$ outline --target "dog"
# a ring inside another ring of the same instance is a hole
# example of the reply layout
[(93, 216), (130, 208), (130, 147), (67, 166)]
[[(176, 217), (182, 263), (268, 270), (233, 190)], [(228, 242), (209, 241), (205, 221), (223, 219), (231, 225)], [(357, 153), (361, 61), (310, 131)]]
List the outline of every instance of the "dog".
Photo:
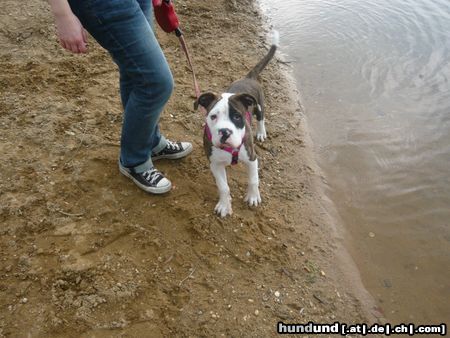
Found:
[(199, 105), (206, 113), (206, 121), (203, 140), (206, 155), (210, 162), (210, 168), (215, 179), (219, 193), (219, 200), (214, 211), (222, 217), (232, 214), (231, 196), (226, 174), (226, 166), (242, 161), (248, 166), (248, 187), (245, 200), (250, 206), (257, 206), (262, 203), (259, 188), (258, 163), (254, 147), (251, 123), (252, 114), (256, 115), (257, 122), (256, 139), (262, 143), (267, 137), (264, 115), (264, 97), (261, 85), (257, 80), (258, 76), (267, 65), (273, 57), (278, 47), (279, 39), (279, 33), (274, 30), (272, 45), (268, 52), (247, 75), (245, 78), (233, 82), (225, 92), (219, 96), (212, 92), (202, 93), (195, 102), (194, 107), (197, 111)]

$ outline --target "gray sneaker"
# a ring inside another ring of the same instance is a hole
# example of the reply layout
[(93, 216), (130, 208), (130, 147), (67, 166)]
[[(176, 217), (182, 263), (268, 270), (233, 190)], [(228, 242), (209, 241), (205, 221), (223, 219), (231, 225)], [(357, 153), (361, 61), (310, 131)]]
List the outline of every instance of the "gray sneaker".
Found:
[(129, 178), (140, 188), (145, 191), (149, 193), (156, 194), (162, 194), (167, 192), (171, 190), (172, 185), (170, 181), (160, 172), (157, 169), (153, 168), (147, 171), (141, 173), (137, 173), (133, 170), (125, 167), (119, 162), (119, 169), (121, 173), (125, 176)]
[(166, 147), (157, 153), (152, 154), (152, 161), (163, 159), (178, 159), (182, 158), (186, 156), (192, 152), (193, 148), (192, 144), (188, 142), (173, 142), (167, 139), (167, 143)]

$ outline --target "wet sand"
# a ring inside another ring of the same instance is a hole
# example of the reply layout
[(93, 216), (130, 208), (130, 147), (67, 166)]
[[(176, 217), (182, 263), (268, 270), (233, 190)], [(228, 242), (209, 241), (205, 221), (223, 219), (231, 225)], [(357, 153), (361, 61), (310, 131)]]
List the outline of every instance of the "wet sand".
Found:
[[(249, 208), (243, 201), (246, 185), (246, 170), (240, 165), (227, 170), (233, 198), (234, 216), (222, 219), (212, 213), (218, 194), (202, 148), (203, 116), (194, 110), (191, 76), (176, 37), (157, 32), (172, 69), (176, 85), (174, 94), (161, 118), (162, 131), (170, 138), (191, 141), (196, 149), (192, 155), (178, 162), (160, 161), (157, 166), (173, 181), (174, 190), (164, 196), (152, 196), (141, 191), (119, 174), (117, 166), (121, 120), (117, 69), (105, 52), (90, 38), (90, 53), (84, 56), (69, 55), (58, 46), (47, 3), (36, 0), (23, 3), (8, 0), (1, 3), (0, 50), (0, 151), (4, 159), (0, 164), (0, 336), (64, 337), (159, 336), (276, 336), (276, 322), (358, 323), (376, 320), (380, 315), (367, 299), (350, 261), (342, 256), (341, 241), (324, 210), (324, 198), (318, 189), (321, 176), (311, 157), (311, 148), (301, 108), (283, 62), (274, 60), (264, 72), (261, 79), (266, 93), (268, 141), (257, 145), (263, 203), (259, 208)], [(195, 62), (201, 88), (221, 92), (230, 83), (245, 74), (266, 53), (264, 22), (252, 1), (205, 1), (193, 2), (178, 0), (177, 7)]]

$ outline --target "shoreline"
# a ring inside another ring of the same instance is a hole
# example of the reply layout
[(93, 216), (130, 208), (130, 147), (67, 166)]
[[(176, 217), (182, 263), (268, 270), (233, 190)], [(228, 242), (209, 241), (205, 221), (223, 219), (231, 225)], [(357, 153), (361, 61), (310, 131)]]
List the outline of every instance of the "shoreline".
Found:
[[(314, 158), (313, 145), (308, 132), (307, 121), (305, 113), (305, 109), (301, 101), (301, 95), (297, 82), (288, 70), (284, 70), (283, 72), (290, 89), (293, 85), (296, 88), (290, 94), (292, 102), (296, 102), (301, 112), (302, 128), (301, 134), (306, 146), (306, 150), (308, 154), (307, 164), (313, 168), (313, 181), (312, 188), (318, 196), (319, 208), (319, 213), (316, 217), (326, 224), (331, 231), (331, 239), (334, 243), (335, 249), (335, 253), (338, 263), (334, 267), (333, 273), (340, 283), (347, 283), (352, 286), (352, 294), (361, 302), (362, 310), (369, 323), (384, 322), (385, 320), (374, 298), (365, 287), (362, 281), (360, 272), (350, 252), (346, 246), (348, 239), (345, 235), (347, 231), (339, 217), (334, 204), (327, 196), (324, 190), (324, 176), (320, 168)], [(327, 262), (329, 267), (333, 269), (331, 262)]]
[[(361, 303), (363, 312), (365, 316), (370, 323), (383, 323), (387, 320), (382, 313), (374, 298), (366, 288), (363, 283), (361, 275), (355, 261), (346, 245), (349, 239), (346, 234), (347, 230), (339, 216), (333, 201), (329, 199), (325, 191), (324, 183), (325, 177), (315, 158), (313, 143), (308, 131), (307, 120), (305, 108), (302, 102), (301, 89), (293, 75), (293, 66), (287, 65), (284, 69), (280, 69), (287, 83), (287, 88), (294, 88), (289, 95), (291, 102), (296, 106), (301, 116), (301, 134), (306, 146), (308, 164), (313, 168), (314, 176), (313, 174), (314, 182), (311, 187), (316, 193), (320, 200), (320, 215), (316, 216), (324, 221), (332, 231), (332, 239), (335, 241), (336, 249), (335, 255), (339, 263), (335, 267), (335, 278), (339, 279), (340, 283), (347, 283), (353, 286), (353, 294)], [(266, 31), (269, 31), (271, 24), (271, 20), (268, 16), (264, 14), (258, 0), (254, 0), (255, 4), (266, 27)], [(278, 51), (275, 57), (281, 60), (282, 64), (286, 64), (284, 58), (289, 56)]]
[[(117, 71), (106, 53), (90, 39), (91, 52), (84, 57), (68, 55), (56, 43), (48, 6), (38, 0), (25, 4), (2, 3), (1, 12), (8, 13), (5, 30), (0, 31), (0, 43), (6, 47), (0, 54), (0, 68), (4, 73), (5, 92), (0, 102), (0, 121), (4, 131), (0, 144), (6, 160), (0, 166), (1, 204), (0, 271), (0, 336), (30, 335), (39, 337), (132, 335), (140, 336), (151, 331), (156, 336), (212, 336), (220, 334), (238, 336), (251, 331), (253, 336), (276, 336), (276, 322), (283, 322), (357, 323), (368, 322), (370, 312), (354, 293), (355, 283), (342, 279), (334, 263), (339, 246), (330, 234), (333, 222), (323, 214), (320, 173), (313, 159), (312, 150), (300, 104), (282, 63), (274, 59), (264, 71), (261, 79), (266, 96), (268, 141), (257, 145), (263, 206), (249, 209), (242, 200), (246, 182), (245, 168), (238, 166), (228, 171), (234, 214), (224, 220), (212, 214), (218, 194), (202, 150), (202, 115), (192, 110), (193, 94), (191, 77), (176, 38), (159, 31), (157, 35), (172, 68), (176, 85), (175, 91), (161, 118), (162, 131), (170, 138), (185, 139), (194, 143), (194, 154), (179, 162), (160, 161), (157, 166), (174, 182), (173, 192), (164, 196), (148, 196), (118, 174), (116, 161), (121, 124)], [(242, 3), (214, 0), (204, 4), (178, 0), (177, 8), (203, 91), (210, 89), (219, 92), (251, 68), (266, 51), (266, 35), (261, 33), (260, 25), (264, 20), (254, 0)], [(17, 327), (16, 316), (23, 318), (23, 325)]]
[[(341, 283), (351, 285), (353, 295), (361, 302), (362, 310), (369, 323), (385, 322), (385, 320), (376, 303), (373, 297), (363, 284), (360, 272), (350, 252), (346, 246), (348, 239), (346, 236), (347, 231), (341, 221), (335, 208), (333, 201), (329, 199), (324, 190), (324, 176), (320, 168), (314, 158), (313, 146), (312, 141), (308, 133), (307, 120), (305, 115), (301, 118), (303, 123), (302, 133), (309, 156), (308, 164), (312, 167), (314, 172), (312, 188), (317, 193), (320, 213), (317, 217), (323, 221), (331, 231), (331, 238), (335, 247), (335, 254), (338, 264), (334, 265), (332, 262), (328, 262), (330, 269), (333, 264), (334, 268), (333, 274)], [(297, 89), (291, 93), (293, 102), (298, 98), (302, 114), (306, 114), (302, 103), (301, 98), (300, 90)], [(287, 82), (292, 84), (298, 88), (296, 80), (289, 73), (285, 73)]]

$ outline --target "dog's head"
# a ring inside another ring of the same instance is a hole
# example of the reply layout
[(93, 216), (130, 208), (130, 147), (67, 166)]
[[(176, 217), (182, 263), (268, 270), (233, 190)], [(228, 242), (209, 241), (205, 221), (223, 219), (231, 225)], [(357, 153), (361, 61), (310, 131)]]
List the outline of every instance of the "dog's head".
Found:
[(246, 116), (248, 111), (252, 112), (257, 103), (255, 98), (251, 95), (244, 93), (240, 94), (224, 93), (220, 97), (213, 93), (209, 92), (202, 94), (197, 100), (194, 105), (196, 110), (199, 105), (207, 111), (206, 121), (212, 136), (212, 144), (219, 148), (229, 147), (238, 148), (241, 144), (246, 132)]

